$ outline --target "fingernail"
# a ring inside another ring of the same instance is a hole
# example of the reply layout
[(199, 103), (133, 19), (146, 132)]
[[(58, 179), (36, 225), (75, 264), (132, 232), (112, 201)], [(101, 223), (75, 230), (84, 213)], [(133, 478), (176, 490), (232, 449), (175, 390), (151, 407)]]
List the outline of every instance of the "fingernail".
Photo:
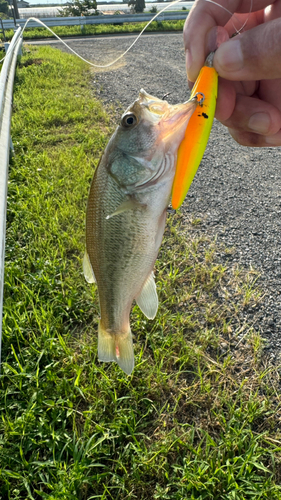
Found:
[(208, 53), (213, 52), (218, 48), (217, 43), (217, 27), (213, 27), (207, 34), (206, 39), (206, 52)]
[(207, 54), (216, 50), (223, 43), (229, 40), (229, 35), (225, 28), (224, 28), (220, 26), (216, 26), (216, 27), (211, 28), (206, 37), (206, 52)]
[(243, 68), (244, 60), (240, 40), (236, 39), (237, 40), (231, 40), (221, 44), (217, 51), (215, 55), (216, 62), (216, 66), (219, 65), (219, 67), (225, 71), (235, 71), (239, 70)]
[(256, 113), (249, 118), (248, 126), (252, 131), (260, 134), (264, 134), (268, 133), (270, 126), (271, 122), (270, 118), (268, 114), (263, 112), (259, 112), (261, 113)]
[(191, 69), (192, 63), (192, 59), (190, 51), (187, 48), (186, 53), (186, 67), (187, 75), (189, 78), (190, 67)]

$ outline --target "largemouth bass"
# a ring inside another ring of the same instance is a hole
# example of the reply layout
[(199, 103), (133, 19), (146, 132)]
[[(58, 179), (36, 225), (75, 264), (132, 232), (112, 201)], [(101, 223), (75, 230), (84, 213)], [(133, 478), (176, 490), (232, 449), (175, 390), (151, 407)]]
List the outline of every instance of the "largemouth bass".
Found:
[(153, 319), (157, 313), (158, 301), (153, 271), (165, 228), (166, 212), (170, 197), (175, 171), (177, 152), (179, 145), (183, 139), (188, 121), (197, 105), (197, 98), (183, 104), (173, 105), (152, 96), (141, 90), (138, 98), (124, 113), (118, 126), (108, 144), (93, 177), (88, 199), (86, 219), (86, 250), (83, 263), (85, 277), (88, 282), (97, 281), (101, 316), (98, 329), (98, 358), (102, 361), (115, 361), (125, 373), (130, 374), (134, 367), (134, 357), (132, 337), (129, 318), (132, 304), (134, 299), (147, 318)]

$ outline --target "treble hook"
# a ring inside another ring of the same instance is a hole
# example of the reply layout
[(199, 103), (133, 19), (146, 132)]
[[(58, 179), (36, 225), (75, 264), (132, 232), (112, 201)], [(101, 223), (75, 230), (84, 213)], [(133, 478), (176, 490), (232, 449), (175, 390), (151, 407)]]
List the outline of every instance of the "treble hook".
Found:
[(173, 92), (169, 92), (165, 94), (164, 95), (162, 99), (162, 100), (166, 100), (164, 99), (172, 93)]

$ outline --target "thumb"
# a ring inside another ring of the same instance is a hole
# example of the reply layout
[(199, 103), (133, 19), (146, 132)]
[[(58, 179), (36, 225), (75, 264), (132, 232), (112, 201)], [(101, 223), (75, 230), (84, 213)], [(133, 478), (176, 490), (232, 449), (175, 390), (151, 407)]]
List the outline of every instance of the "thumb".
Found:
[(222, 44), (217, 50), (214, 57), (214, 66), (220, 76), (226, 79), (234, 81), (260, 80), (269, 79), (281, 78), (281, 18), (279, 18), (260, 25), (243, 33), (232, 39)]

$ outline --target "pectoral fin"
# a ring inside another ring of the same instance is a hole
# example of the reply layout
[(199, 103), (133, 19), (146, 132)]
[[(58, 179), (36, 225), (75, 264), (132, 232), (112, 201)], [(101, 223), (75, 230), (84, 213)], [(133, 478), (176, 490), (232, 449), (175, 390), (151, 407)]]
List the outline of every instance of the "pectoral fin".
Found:
[(114, 212), (106, 217), (106, 221), (107, 220), (126, 211), (130, 210), (134, 210), (138, 208), (144, 207), (144, 205), (134, 199), (131, 198), (131, 199), (125, 201), (120, 204)]
[(89, 258), (87, 251), (86, 250), (84, 255), (83, 262), (83, 270), (84, 276), (86, 280), (88, 283), (92, 283), (96, 282), (96, 280), (94, 274)]
[(158, 299), (153, 271), (148, 277), (139, 295), (135, 299), (137, 304), (141, 310), (148, 319), (153, 319), (156, 315), (158, 307)]

